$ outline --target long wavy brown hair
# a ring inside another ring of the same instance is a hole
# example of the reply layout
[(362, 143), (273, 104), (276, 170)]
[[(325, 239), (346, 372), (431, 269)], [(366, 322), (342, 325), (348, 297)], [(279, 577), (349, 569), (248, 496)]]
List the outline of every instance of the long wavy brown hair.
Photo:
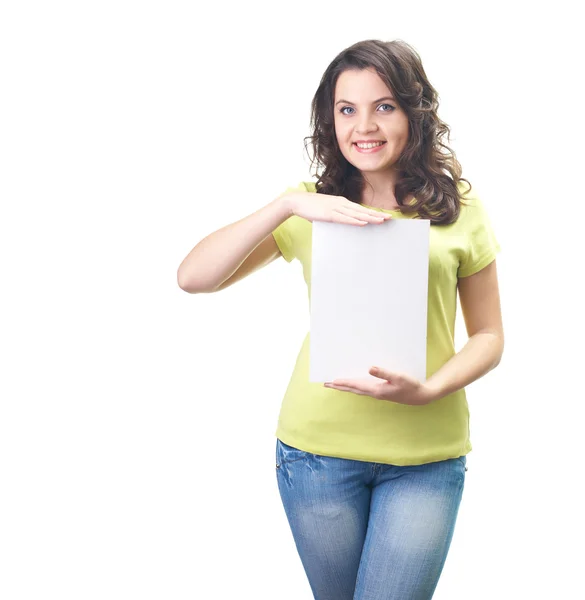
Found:
[[(428, 80), (419, 55), (413, 47), (401, 40), (386, 42), (378, 40), (366, 40), (355, 43), (338, 54), (325, 71), (311, 104), (311, 135), (304, 138), (306, 151), (308, 139), (313, 147), (312, 167), (316, 164), (316, 192), (341, 196), (359, 204), (367, 182), (359, 170), (347, 161), (341, 152), (335, 134), (333, 102), (337, 79), (344, 70), (373, 68), (393, 93), (397, 102), (407, 115), (409, 123), (409, 137), (406, 147), (396, 163), (399, 175), (395, 191), (396, 200), (403, 214), (418, 213), (418, 218), (431, 219), (431, 224), (446, 225), (455, 222), (459, 216), (463, 193), (458, 182), (465, 181), (471, 190), (471, 182), (461, 177), (462, 168), (454, 153), (443, 140), (450, 141), (450, 127), (438, 117), (438, 94)], [(416, 202), (404, 203), (410, 193), (414, 196)]]

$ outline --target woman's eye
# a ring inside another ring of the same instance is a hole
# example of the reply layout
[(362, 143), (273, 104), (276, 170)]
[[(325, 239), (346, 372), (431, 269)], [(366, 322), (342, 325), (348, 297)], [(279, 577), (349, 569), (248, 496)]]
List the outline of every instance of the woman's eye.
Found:
[[(379, 106), (381, 107), (382, 106), (389, 107), (389, 110), (385, 110), (382, 112), (392, 112), (396, 108), (389, 104), (383, 104)], [(352, 107), (348, 106), (341, 108), (340, 111), (343, 114), (347, 115), (350, 113), (343, 112), (347, 109), (355, 110)]]

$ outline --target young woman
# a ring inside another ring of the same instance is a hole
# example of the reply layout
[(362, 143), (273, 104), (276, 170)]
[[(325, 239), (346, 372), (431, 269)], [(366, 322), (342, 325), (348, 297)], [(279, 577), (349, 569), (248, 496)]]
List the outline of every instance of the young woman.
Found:
[[(194, 248), (178, 268), (180, 288), (192, 293), (213, 292), (226, 288), (282, 255), (287, 262), (299, 259), (310, 291), (312, 221), (325, 221), (364, 226), (399, 218), (430, 219), (427, 345), (427, 379), (424, 383), (392, 370), (392, 365), (378, 365), (369, 371), (378, 379), (338, 380), (323, 385), (309, 382), (309, 332), (304, 340), (283, 401), (277, 426), (276, 473), (283, 505), (310, 585), (316, 600), (425, 600), (433, 597), (452, 539), (465, 480), (466, 456), (472, 449), (469, 437), (469, 412), (464, 388), (500, 363), (504, 342), (495, 258), (500, 248), (483, 205), (462, 175), (461, 166), (442, 138), (450, 129), (437, 115), (438, 95), (428, 80), (417, 52), (405, 42), (369, 40), (354, 44), (340, 53), (326, 69), (312, 102), (313, 158), (323, 168), (316, 182), (302, 182), (256, 212), (209, 235)], [(453, 333), (458, 292), (469, 339), (460, 352), (455, 353)], [(389, 271), (400, 256), (388, 257)]]

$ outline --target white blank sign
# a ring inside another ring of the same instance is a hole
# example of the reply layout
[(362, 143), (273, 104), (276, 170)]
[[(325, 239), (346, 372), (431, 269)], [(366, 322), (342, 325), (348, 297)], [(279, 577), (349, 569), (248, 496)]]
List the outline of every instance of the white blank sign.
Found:
[(343, 378), (377, 379), (367, 372), (374, 365), (411, 375), (422, 382), (426, 381), (426, 349), (430, 220), (392, 219), (380, 224), (369, 224), (361, 227), (337, 223), (314, 221), (312, 228), (312, 263), (310, 317), (310, 382), (323, 382)]

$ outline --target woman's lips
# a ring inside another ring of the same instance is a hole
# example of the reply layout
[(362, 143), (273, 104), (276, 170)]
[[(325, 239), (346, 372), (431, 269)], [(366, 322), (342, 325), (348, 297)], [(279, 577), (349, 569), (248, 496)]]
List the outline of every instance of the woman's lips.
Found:
[(385, 146), (386, 142), (371, 148), (361, 148), (354, 143), (353, 145), (356, 150), (360, 153), (368, 153), (366, 154), (374, 153), (380, 150)]

